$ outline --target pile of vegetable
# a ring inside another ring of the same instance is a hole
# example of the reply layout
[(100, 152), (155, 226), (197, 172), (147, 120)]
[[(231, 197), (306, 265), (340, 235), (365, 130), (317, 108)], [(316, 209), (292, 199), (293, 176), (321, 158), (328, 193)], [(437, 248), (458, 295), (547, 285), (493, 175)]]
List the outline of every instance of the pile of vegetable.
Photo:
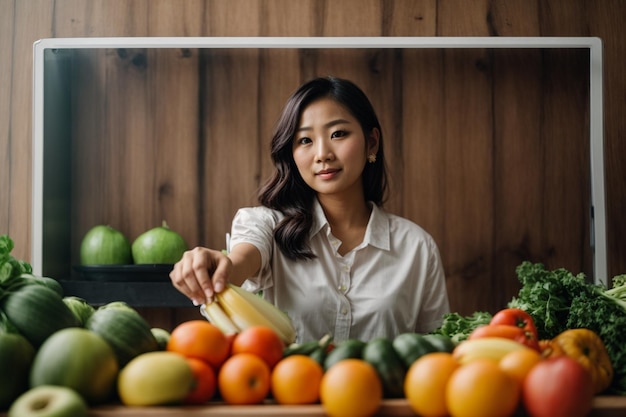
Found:
[(468, 316), (463, 316), (456, 312), (450, 312), (444, 315), (441, 326), (433, 331), (432, 333), (446, 336), (452, 339), (456, 343), (466, 340), (475, 329), (481, 326), (488, 325), (492, 318), (492, 314), (484, 311), (478, 311)]
[(596, 332), (604, 343), (614, 368), (615, 374), (609, 391), (614, 394), (626, 394), (626, 275), (617, 276), (613, 279), (611, 288), (592, 283), (582, 274), (574, 274), (562, 268), (548, 271), (542, 264), (525, 261), (516, 268), (516, 273), (522, 286), (517, 296), (508, 303), (509, 307), (519, 308), (527, 312), (533, 317), (540, 339), (551, 339), (567, 329), (585, 328)]

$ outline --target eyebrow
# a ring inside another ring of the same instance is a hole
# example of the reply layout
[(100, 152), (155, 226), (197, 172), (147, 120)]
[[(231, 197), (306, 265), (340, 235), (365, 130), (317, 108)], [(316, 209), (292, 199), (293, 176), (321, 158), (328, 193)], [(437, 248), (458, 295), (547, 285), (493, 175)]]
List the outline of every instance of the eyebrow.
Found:
[[(327, 128), (329, 128), (339, 124), (348, 124), (351, 122), (345, 119), (336, 119), (327, 123), (322, 127)], [(296, 128), (296, 132), (312, 130), (312, 127), (310, 127), (305, 126), (297, 129)]]

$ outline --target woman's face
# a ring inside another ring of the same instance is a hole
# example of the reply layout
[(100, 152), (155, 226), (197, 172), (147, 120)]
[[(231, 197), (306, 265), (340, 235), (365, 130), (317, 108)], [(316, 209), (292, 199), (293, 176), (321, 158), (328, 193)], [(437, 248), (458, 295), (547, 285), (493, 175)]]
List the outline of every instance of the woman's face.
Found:
[(362, 187), (361, 176), (369, 154), (376, 154), (378, 147), (378, 132), (376, 128), (366, 139), (362, 128), (357, 119), (343, 106), (331, 98), (321, 98), (308, 105), (303, 111), (295, 135), (293, 145), (293, 155), (295, 163), (304, 181), (319, 194), (333, 194), (357, 191), (362, 194)]

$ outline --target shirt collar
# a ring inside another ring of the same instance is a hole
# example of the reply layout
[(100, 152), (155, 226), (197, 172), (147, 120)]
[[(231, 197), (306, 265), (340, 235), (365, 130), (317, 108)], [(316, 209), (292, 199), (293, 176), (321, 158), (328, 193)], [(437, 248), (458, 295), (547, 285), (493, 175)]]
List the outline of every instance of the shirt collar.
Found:
[[(372, 212), (366, 230), (363, 243), (377, 247), (384, 250), (390, 250), (390, 223), (387, 213), (375, 204), (371, 202), (369, 203), (372, 207)], [(311, 237), (317, 234), (323, 229), (327, 229), (329, 225), (322, 208), (317, 198), (315, 198), (313, 204), (313, 212), (314, 222), (311, 229)]]

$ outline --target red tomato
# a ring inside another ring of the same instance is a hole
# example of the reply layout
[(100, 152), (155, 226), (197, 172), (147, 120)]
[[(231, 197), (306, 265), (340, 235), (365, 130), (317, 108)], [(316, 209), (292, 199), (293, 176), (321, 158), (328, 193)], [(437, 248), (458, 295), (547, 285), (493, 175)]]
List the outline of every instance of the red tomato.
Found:
[(475, 339), (485, 337), (499, 337), (511, 339), (535, 350), (539, 351), (538, 341), (528, 336), (526, 332), (522, 328), (511, 325), (499, 324), (491, 324), (478, 327), (471, 332), (468, 338), (471, 339)]
[(492, 318), (490, 322), (491, 325), (498, 324), (515, 326), (523, 330), (528, 340), (526, 344), (538, 350), (539, 350), (538, 341), (538, 332), (532, 316), (524, 310), (517, 308), (506, 308), (496, 313)]
[(215, 371), (208, 362), (195, 358), (186, 358), (194, 374), (195, 380), (195, 385), (193, 389), (184, 400), (184, 404), (202, 404), (207, 402), (212, 399), (216, 392), (217, 388), (217, 379)]
[(567, 356), (560, 356), (546, 359), (536, 364), (528, 373), (523, 383), (522, 398), (523, 404), (530, 417), (583, 417), (589, 414), (592, 408), (594, 395), (591, 377), (587, 370), (575, 360)]

